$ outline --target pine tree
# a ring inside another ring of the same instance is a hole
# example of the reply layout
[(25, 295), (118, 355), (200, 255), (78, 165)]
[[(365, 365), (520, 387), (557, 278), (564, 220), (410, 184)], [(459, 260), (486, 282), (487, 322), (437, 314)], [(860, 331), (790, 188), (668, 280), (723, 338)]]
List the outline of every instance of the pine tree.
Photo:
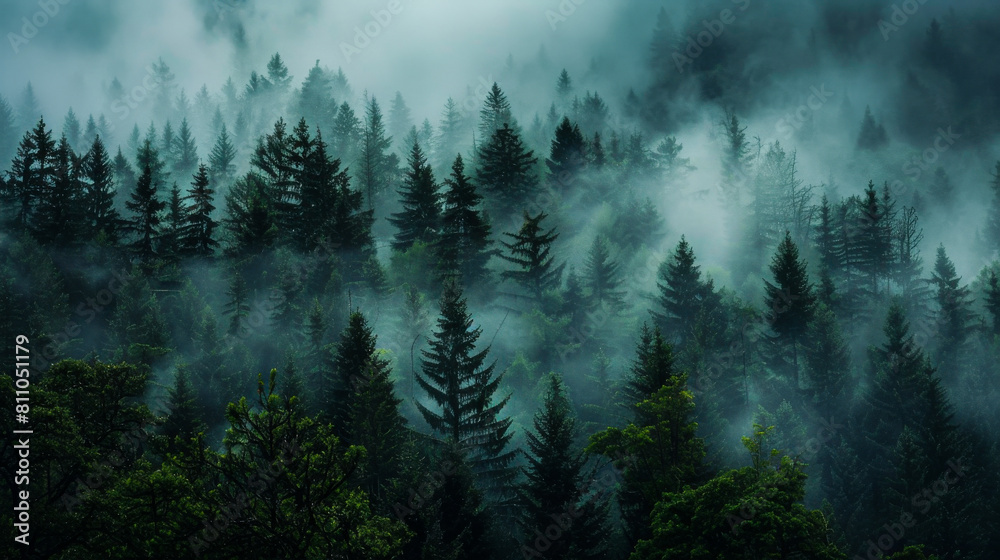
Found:
[(95, 236), (103, 236), (107, 243), (115, 245), (119, 239), (121, 230), (125, 224), (114, 205), (115, 191), (115, 175), (112, 163), (100, 136), (96, 136), (84, 160), (83, 172), (86, 180), (85, 204), (86, 224), (87, 230), (95, 232)]
[(849, 349), (842, 335), (835, 314), (826, 305), (818, 305), (809, 328), (805, 350), (806, 367), (809, 390), (813, 404), (823, 419), (840, 418), (845, 408), (843, 404), (851, 379), (851, 365)]
[(18, 136), (15, 113), (12, 107), (4, 96), (0, 94), (0, 166), (7, 165), (15, 155), (17, 147)]
[(406, 251), (416, 242), (432, 245), (437, 240), (441, 226), (441, 212), (438, 188), (431, 169), (418, 142), (413, 142), (408, 160), (409, 168), (405, 175), (400, 192), (402, 210), (388, 219), (397, 229), (392, 245), (396, 251)]
[(64, 247), (81, 242), (83, 231), (83, 221), (85, 217), (83, 211), (84, 193), (81, 181), (82, 171), (79, 158), (74, 154), (65, 136), (62, 136), (53, 155), (52, 164), (51, 185), (39, 189), (31, 227), (32, 233), (40, 243)]
[(27, 131), (37, 119), (42, 120), (42, 111), (38, 100), (35, 94), (33, 86), (29, 80), (22, 93), (21, 101), (17, 111), (18, 117), (19, 129)]
[(361, 143), (362, 133), (362, 123), (346, 100), (339, 108), (333, 127), (333, 141), (331, 145), (331, 150), (335, 157), (344, 162), (354, 162), (358, 155), (358, 147)]
[(737, 208), (740, 204), (743, 185), (747, 182), (750, 164), (750, 148), (746, 135), (746, 127), (741, 125), (740, 121), (734, 113), (728, 112), (722, 123), (726, 134), (726, 143), (722, 158), (722, 167), (725, 202), (733, 209)]
[(70, 107), (64, 121), (62, 132), (63, 136), (66, 137), (70, 147), (74, 150), (79, 150), (81, 137), (81, 126), (80, 122), (72, 108)]
[(249, 289), (243, 277), (239, 272), (234, 272), (229, 287), (226, 293), (228, 300), (224, 308), (225, 313), (230, 316), (229, 326), (227, 331), (230, 336), (242, 337), (247, 333), (246, 320), (250, 312), (249, 297)]
[(435, 142), (436, 168), (447, 167), (452, 161), (453, 154), (457, 154), (465, 133), (467, 123), (460, 106), (453, 98), (449, 97), (442, 111), (441, 122), (438, 128), (439, 132)]
[(667, 383), (670, 377), (678, 373), (674, 365), (674, 358), (672, 346), (665, 341), (659, 327), (650, 328), (645, 322), (640, 330), (639, 341), (636, 347), (636, 354), (622, 390), (625, 405), (634, 412), (636, 422), (643, 425), (647, 419), (643, 418), (641, 411), (638, 407), (638, 403), (648, 399)]
[[(397, 91), (391, 103), (389, 114), (389, 134), (394, 138), (402, 140), (409, 132), (414, 125), (409, 107), (406, 104), (400, 92)], [(403, 149), (405, 145), (399, 147)]]
[(186, 218), (180, 190), (175, 182), (166, 201), (165, 217), (159, 239), (158, 251), (161, 256), (174, 263), (181, 258), (183, 252), (182, 243)]
[(279, 227), (268, 187), (263, 178), (258, 174), (251, 172), (235, 182), (229, 193), (226, 194), (226, 216), (223, 221), (228, 237), (228, 242), (225, 251), (227, 255), (240, 259), (251, 258), (262, 253), (274, 245), (278, 236)]
[(441, 218), (441, 229), (436, 248), (442, 272), (446, 278), (460, 275), (465, 285), (470, 285), (485, 278), (488, 274), (486, 264), (494, 253), (490, 248), (492, 242), (490, 238), (491, 228), (488, 218), (480, 207), (482, 200), (470, 178), (465, 175), (463, 158), (459, 154), (453, 162), (451, 176), (443, 181), (446, 188), (443, 198), (444, 203)]
[(550, 156), (545, 162), (548, 169), (548, 182), (557, 189), (564, 192), (575, 183), (586, 162), (586, 143), (578, 126), (571, 123), (565, 116), (555, 131), (555, 136), (551, 143)]
[(373, 208), (375, 199), (389, 188), (397, 172), (398, 158), (390, 152), (392, 144), (392, 137), (386, 135), (386, 131), (381, 110), (375, 97), (372, 97), (366, 107), (366, 114), (362, 130), (362, 140), (358, 160), (359, 171), (357, 177), (367, 198), (369, 208)]
[(183, 251), (188, 254), (201, 257), (211, 257), (219, 243), (214, 237), (214, 232), (218, 224), (212, 216), (215, 209), (213, 204), (214, 190), (210, 188), (209, 171), (205, 165), (201, 163), (186, 196), (182, 200), (188, 203), (185, 209), (183, 232), (180, 241), (180, 245)]
[(24, 231), (33, 227), (39, 201), (43, 194), (53, 189), (57, 151), (56, 144), (51, 135), (51, 131), (47, 130), (43, 119), (39, 119), (36, 126), (25, 133), (18, 147), (16, 155), (9, 171), (8, 198), (12, 199), (14, 208), (11, 220), (15, 226)]
[(496, 82), (494, 82), (481, 110), (480, 114), (479, 137), (485, 139), (491, 138), (507, 124), (512, 130), (516, 130), (516, 123), (512, 116), (510, 104), (505, 95), (501, 90)]
[(500, 241), (509, 254), (500, 254), (501, 258), (515, 265), (518, 269), (502, 271), (501, 278), (515, 281), (540, 300), (544, 292), (560, 285), (562, 273), (565, 263), (555, 266), (555, 259), (550, 253), (552, 244), (558, 237), (553, 228), (544, 233), (540, 223), (548, 216), (543, 211), (532, 217), (525, 211), (523, 224), (517, 233), (503, 233), (512, 239), (511, 243)]
[(870, 107), (866, 107), (857, 141), (857, 148), (865, 150), (874, 151), (879, 149), (888, 144), (888, 136), (883, 126), (876, 122), (871, 112)]
[(584, 480), (586, 458), (583, 452), (575, 450), (576, 422), (559, 376), (551, 375), (542, 408), (535, 414), (533, 422), (534, 430), (527, 433), (528, 463), (523, 469), (525, 481), (518, 489), (518, 500), (521, 506), (519, 524), (524, 531), (526, 541), (521, 550), (531, 552), (535, 545), (536, 531), (543, 531), (552, 524), (553, 518), (569, 520), (568, 526), (562, 526), (562, 535), (543, 551), (546, 558), (559, 559), (575, 559), (606, 558), (605, 523), (608, 511), (607, 502), (599, 503), (600, 495), (586, 496)]
[(610, 254), (607, 240), (601, 236), (597, 236), (594, 241), (588, 253), (585, 265), (584, 281), (588, 291), (589, 306), (593, 309), (606, 307), (616, 312), (622, 310), (625, 306), (625, 292), (621, 290), (622, 280), (620, 276), (620, 264), (613, 259)]
[(693, 329), (700, 315), (709, 317), (715, 314), (720, 304), (719, 297), (714, 288), (712, 279), (702, 280), (700, 266), (695, 264), (696, 257), (686, 238), (682, 236), (673, 254), (659, 266), (657, 287), (660, 294), (658, 299), (660, 311), (651, 311), (651, 315), (668, 340), (682, 342), (693, 336)]
[(477, 351), (475, 345), (482, 331), (480, 327), (472, 328), (472, 320), (461, 292), (453, 283), (448, 283), (442, 296), (441, 313), (427, 350), (422, 350), (421, 371), (415, 374), (417, 382), (440, 410), (432, 410), (418, 401), (417, 408), (433, 430), (455, 444), (472, 449), (471, 461), (482, 488), (501, 499), (515, 474), (511, 465), (517, 451), (507, 449), (513, 434), (510, 430), (512, 419), (499, 417), (510, 397), (496, 399), (495, 395), (503, 376), (494, 376), (496, 363), (485, 365), (490, 347)]
[(799, 389), (798, 345), (805, 335), (808, 324), (813, 318), (815, 307), (815, 296), (808, 275), (805, 262), (799, 259), (798, 249), (792, 240), (790, 233), (786, 232), (784, 239), (779, 245), (771, 263), (770, 269), (774, 279), (774, 284), (765, 280), (765, 305), (770, 310), (771, 328), (777, 335), (779, 340), (790, 347), (792, 354), (793, 389)]
[(333, 117), (331, 110), (337, 108), (332, 103), (330, 79), (327, 73), (319, 65), (318, 59), (315, 64), (309, 71), (299, 91), (299, 97), (297, 101), (297, 112), (296, 116), (309, 122), (326, 129)]
[(237, 153), (226, 128), (225, 124), (223, 123), (214, 146), (209, 156), (209, 179), (211, 183), (216, 186), (227, 186), (233, 181), (235, 174), (235, 167), (234, 163)]
[(572, 93), (573, 88), (572, 81), (565, 67), (561, 72), (557, 81), (556, 92), (558, 98), (563, 104), (567, 101)]
[(189, 177), (195, 173), (198, 162), (197, 150), (192, 132), (190, 129), (187, 119), (183, 119), (181, 125), (179, 134), (175, 143), (173, 171), (177, 177)]
[(267, 65), (267, 79), (279, 93), (284, 93), (289, 87), (292, 79), (290, 75), (287, 67), (284, 63), (279, 53), (276, 52), (271, 58)]
[(954, 264), (948, 257), (943, 244), (938, 247), (934, 269), (930, 282), (936, 289), (935, 297), (938, 309), (937, 316), (937, 333), (938, 345), (936, 355), (946, 381), (951, 382), (959, 376), (960, 358), (965, 354), (964, 349), (971, 331), (972, 315), (969, 287), (960, 285), (961, 278), (957, 276)]
[(175, 373), (175, 385), (169, 389), (169, 413), (163, 425), (163, 435), (167, 438), (171, 448), (178, 449), (172, 445), (176, 438), (186, 441), (205, 431), (207, 427), (202, 420), (201, 413), (196, 401), (196, 393), (192, 385), (190, 374), (186, 366), (177, 366)]
[(479, 166), (477, 170), (477, 179), (489, 201), (497, 207), (499, 215), (506, 216), (522, 205), (537, 188), (537, 177), (534, 172), (534, 167), (537, 162), (532, 151), (526, 149), (518, 133), (505, 123), (493, 133), (479, 152)]
[(361, 486), (375, 502), (383, 502), (393, 489), (393, 481), (402, 478), (410, 441), (406, 421), (398, 411), (402, 400), (396, 396), (389, 363), (376, 347), (377, 339), (361, 313), (353, 312), (338, 344), (333, 363), (336, 378), (329, 383), (333, 388), (333, 422), (336, 429), (343, 430), (345, 444), (364, 446), (366, 453), (366, 465), (362, 475)]
[(161, 220), (160, 213), (166, 207), (166, 203), (160, 200), (157, 195), (158, 185), (154, 183), (152, 170), (147, 164), (138, 180), (130, 199), (126, 204), (126, 208), (133, 214), (127, 225), (128, 230), (138, 237), (130, 246), (131, 252), (138, 257), (143, 266), (148, 267), (156, 254), (154, 241), (158, 238)]

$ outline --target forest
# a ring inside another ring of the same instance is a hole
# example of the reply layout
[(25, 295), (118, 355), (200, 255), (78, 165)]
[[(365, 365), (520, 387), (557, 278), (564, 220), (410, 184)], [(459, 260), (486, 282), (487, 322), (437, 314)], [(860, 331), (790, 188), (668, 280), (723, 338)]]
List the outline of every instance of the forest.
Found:
[(308, 0), (184, 0), (157, 6), (119, 1), (80, 3), (41, 0), (2, 8), (0, 27), (9, 31), (0, 86), (0, 336), (9, 360), (1, 377), (0, 460), (4, 558), (343, 559), (992, 559), (1000, 548), (1000, 141), (1000, 6), (989, 2), (721, 0), (598, 3), (572, 0), (413, 3), (375, 0), (346, 5)]

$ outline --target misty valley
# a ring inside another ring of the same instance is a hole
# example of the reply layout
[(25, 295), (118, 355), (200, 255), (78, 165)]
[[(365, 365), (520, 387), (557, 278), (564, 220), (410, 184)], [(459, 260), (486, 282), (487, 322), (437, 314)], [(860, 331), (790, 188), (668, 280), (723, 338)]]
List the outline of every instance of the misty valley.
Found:
[(0, 336), (6, 352), (0, 439), (5, 558), (121, 559), (805, 559), (988, 560), (1000, 550), (1000, 147), (1000, 6), (987, 1), (765, 0), (655, 1), (512, 0), (483, 2), (188, 0), (160, 4), (39, 0), (0, 8), (10, 50), (0, 48)]

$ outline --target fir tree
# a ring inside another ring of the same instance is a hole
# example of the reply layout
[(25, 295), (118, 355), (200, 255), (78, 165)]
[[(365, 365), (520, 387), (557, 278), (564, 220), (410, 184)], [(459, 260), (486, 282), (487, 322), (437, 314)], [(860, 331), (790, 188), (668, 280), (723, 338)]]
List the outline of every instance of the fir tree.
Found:
[(606, 541), (602, 536), (605, 532), (604, 524), (607, 516), (607, 502), (599, 503), (600, 495), (585, 496), (584, 471), (586, 460), (583, 451), (575, 451), (576, 424), (564, 387), (558, 376), (551, 375), (542, 407), (535, 415), (533, 422), (534, 430), (526, 433), (528, 465), (523, 469), (525, 481), (518, 489), (518, 500), (521, 506), (519, 522), (526, 536), (521, 552), (535, 550), (536, 532), (551, 525), (554, 516), (569, 519), (568, 526), (563, 526), (561, 537), (553, 540), (544, 552), (545, 558), (562, 559), (591, 559), (604, 558), (606, 554)]
[(562, 273), (565, 263), (555, 266), (555, 259), (551, 254), (551, 245), (558, 237), (553, 228), (544, 233), (540, 223), (548, 216), (543, 211), (532, 217), (525, 211), (523, 224), (517, 233), (504, 233), (504, 235), (512, 239), (511, 243), (500, 241), (509, 254), (500, 254), (501, 258), (515, 265), (516, 269), (501, 272), (501, 277), (516, 282), (540, 299), (544, 292), (560, 285)]
[(472, 320), (466, 309), (466, 302), (458, 288), (449, 282), (442, 297), (441, 313), (427, 350), (422, 350), (421, 371), (416, 373), (416, 381), (440, 410), (432, 410), (418, 401), (417, 408), (432, 429), (454, 443), (472, 450), (471, 462), (482, 487), (498, 497), (502, 497), (515, 474), (511, 467), (516, 451), (507, 449), (513, 434), (510, 430), (512, 419), (499, 417), (510, 397), (494, 398), (503, 377), (494, 375), (495, 363), (486, 365), (489, 347), (476, 351), (476, 343), (481, 333), (480, 327), (472, 328)]
[(86, 182), (85, 203), (86, 225), (88, 230), (95, 232), (95, 236), (103, 236), (106, 241), (112, 245), (116, 244), (120, 235), (120, 231), (125, 224), (114, 205), (115, 191), (115, 175), (112, 162), (99, 135), (94, 139), (89, 151), (85, 156), (83, 171)]
[(233, 181), (235, 174), (235, 161), (237, 153), (226, 128), (223, 122), (215, 144), (209, 156), (209, 179), (211, 183), (216, 186), (222, 185), (224, 186), (228, 185)]
[[(397, 91), (391, 103), (389, 114), (389, 134), (394, 138), (403, 139), (414, 125), (409, 107), (406, 104), (400, 92)], [(404, 149), (405, 145), (400, 147)]]
[(874, 151), (879, 149), (888, 144), (888, 136), (883, 126), (876, 122), (871, 112), (870, 107), (866, 107), (859, 134), (857, 140), (857, 148), (865, 150)]
[(682, 342), (692, 336), (695, 323), (700, 315), (712, 316), (716, 311), (720, 303), (712, 279), (702, 280), (700, 266), (695, 264), (696, 260), (695, 254), (683, 235), (673, 254), (659, 266), (657, 287), (660, 294), (658, 299), (660, 311), (651, 311), (651, 315), (668, 340)]
[(492, 242), (490, 238), (491, 226), (485, 213), (480, 207), (482, 200), (470, 178), (465, 175), (463, 158), (459, 154), (453, 162), (451, 176), (443, 181), (446, 188), (443, 198), (444, 205), (441, 217), (441, 229), (436, 248), (442, 272), (445, 277), (460, 275), (465, 285), (470, 285), (485, 278), (488, 274), (486, 264), (494, 253), (490, 248)]
[(132, 253), (136, 255), (144, 266), (148, 266), (156, 255), (154, 243), (158, 236), (161, 219), (160, 213), (166, 207), (166, 203), (160, 200), (157, 195), (158, 185), (154, 183), (152, 170), (147, 164), (138, 180), (130, 199), (126, 204), (126, 208), (132, 213), (132, 217), (127, 224), (127, 229), (138, 237), (130, 246)]
[(574, 184), (586, 161), (586, 143), (578, 126), (571, 124), (568, 118), (564, 118), (555, 132), (555, 136), (551, 143), (550, 156), (545, 162), (548, 169), (548, 182), (559, 190), (565, 192), (569, 186)]
[(841, 417), (844, 409), (843, 403), (851, 380), (851, 365), (849, 349), (842, 335), (834, 313), (826, 305), (818, 305), (809, 328), (805, 350), (806, 367), (809, 389), (813, 405), (824, 420)]
[(607, 240), (599, 235), (594, 241), (589, 251), (586, 259), (584, 280), (588, 291), (589, 304), (592, 309), (606, 307), (616, 312), (622, 310), (625, 306), (625, 292), (621, 289), (620, 264), (611, 258)]
[(937, 250), (935, 265), (930, 282), (935, 288), (935, 297), (938, 309), (937, 322), (938, 346), (936, 356), (946, 380), (950, 382), (957, 378), (960, 365), (959, 360), (962, 355), (971, 330), (972, 314), (970, 300), (970, 291), (968, 287), (960, 285), (961, 278), (957, 276), (954, 264), (948, 257), (943, 244)]
[(792, 240), (790, 233), (786, 232), (784, 239), (779, 245), (771, 263), (770, 269), (774, 279), (774, 283), (765, 280), (765, 305), (770, 310), (771, 328), (777, 335), (778, 339), (790, 347), (792, 354), (793, 387), (799, 390), (798, 347), (814, 314), (815, 306), (815, 296), (808, 275), (805, 262), (799, 259), (798, 249)]
[(397, 229), (392, 245), (396, 251), (406, 251), (415, 241), (430, 245), (437, 240), (441, 224), (441, 212), (438, 189), (433, 173), (418, 143), (413, 142), (408, 160), (409, 166), (404, 178), (400, 193), (402, 210), (388, 219)]
[(206, 426), (202, 420), (201, 413), (196, 401), (196, 393), (192, 384), (190, 374), (186, 366), (177, 366), (175, 373), (175, 383), (169, 390), (169, 413), (163, 425), (163, 435), (167, 438), (171, 448), (178, 449), (171, 444), (178, 438), (185, 442), (206, 430)]
[(361, 187), (367, 198), (369, 208), (373, 208), (375, 199), (390, 187), (396, 172), (398, 158), (389, 152), (392, 145), (392, 136), (387, 136), (380, 107), (375, 97), (372, 97), (366, 107), (366, 116), (363, 124), (361, 145), (358, 160), (359, 171), (357, 175)]
[(484, 102), (484, 105), (480, 112), (479, 136), (484, 139), (488, 139), (492, 137), (507, 124), (510, 128), (516, 130), (516, 124), (512, 116), (510, 104), (505, 95), (498, 86), (496, 82), (494, 82)]
[(176, 176), (181, 177), (188, 177), (194, 174), (198, 161), (197, 150), (192, 132), (190, 129), (187, 119), (182, 120), (180, 131), (174, 147), (174, 159), (173, 170)]
[(249, 298), (250, 296), (249, 289), (243, 277), (239, 272), (234, 272), (226, 293), (228, 300), (224, 308), (225, 313), (229, 316), (229, 326), (227, 331), (230, 336), (242, 337), (247, 333), (246, 320), (250, 311)]
[(64, 121), (62, 132), (63, 136), (65, 136), (70, 146), (74, 150), (79, 150), (81, 137), (81, 126), (80, 122), (72, 108), (70, 107)]
[(188, 203), (185, 209), (183, 232), (180, 241), (180, 245), (183, 251), (194, 256), (205, 257), (211, 257), (219, 243), (214, 237), (214, 232), (218, 224), (212, 216), (215, 209), (213, 202), (214, 190), (210, 188), (209, 172), (205, 164), (200, 164), (191, 186), (183, 200)]
[(487, 197), (497, 208), (500, 215), (505, 216), (514, 211), (534, 192), (537, 186), (537, 178), (533, 169), (537, 161), (532, 151), (526, 149), (518, 133), (505, 123), (493, 133), (479, 152), (479, 166), (477, 170), (477, 179)]
[(50, 186), (42, 185), (38, 192), (31, 228), (33, 234), (41, 243), (59, 246), (67, 246), (81, 242), (85, 217), (83, 211), (84, 195), (83, 186), (81, 181), (82, 171), (79, 158), (74, 154), (65, 136), (62, 136), (53, 155), (51, 181)]

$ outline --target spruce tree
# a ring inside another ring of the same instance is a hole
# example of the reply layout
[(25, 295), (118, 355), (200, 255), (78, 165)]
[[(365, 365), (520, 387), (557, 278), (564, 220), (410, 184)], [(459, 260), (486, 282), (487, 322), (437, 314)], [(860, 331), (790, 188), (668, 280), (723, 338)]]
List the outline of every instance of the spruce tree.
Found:
[(62, 132), (63, 136), (65, 136), (71, 148), (76, 151), (80, 150), (81, 130), (81, 126), (80, 122), (72, 108), (70, 107), (64, 121)]
[(209, 156), (209, 178), (211, 183), (215, 186), (227, 186), (233, 181), (235, 174), (235, 161), (237, 153), (235, 148), (229, 135), (225, 124), (223, 123), (214, 146)]
[(555, 138), (551, 141), (550, 156), (545, 162), (548, 169), (548, 182), (559, 191), (566, 193), (568, 187), (575, 183), (586, 162), (586, 143), (578, 126), (571, 123), (565, 116), (555, 131)]
[(806, 333), (807, 326), (813, 317), (815, 308), (815, 298), (805, 262), (800, 260), (798, 249), (792, 240), (788, 231), (779, 245), (770, 265), (774, 283), (765, 280), (765, 304), (770, 315), (770, 327), (777, 335), (778, 341), (788, 345), (792, 354), (792, 376), (794, 389), (799, 390), (798, 345)]
[(464, 163), (461, 155), (457, 155), (452, 167), (451, 174), (444, 182), (446, 190), (443, 196), (443, 211), (441, 217), (441, 227), (436, 248), (442, 273), (446, 278), (459, 275), (465, 285), (471, 285), (485, 278), (488, 274), (486, 264), (494, 253), (490, 248), (493, 242), (490, 238), (491, 228), (488, 218), (481, 208), (482, 197), (478, 193), (476, 187), (465, 173)]
[(8, 173), (9, 179), (7, 190), (14, 207), (13, 214), (10, 218), (14, 225), (24, 231), (32, 227), (41, 196), (53, 188), (57, 150), (56, 144), (51, 135), (51, 131), (47, 130), (43, 119), (39, 119), (36, 126), (25, 133), (19, 144), (16, 155)]
[(588, 292), (589, 306), (593, 309), (606, 307), (614, 312), (621, 311), (625, 306), (625, 292), (621, 290), (622, 280), (620, 276), (620, 264), (611, 257), (607, 240), (601, 236), (597, 236), (594, 241), (586, 257), (584, 279)]
[(188, 177), (194, 174), (198, 161), (197, 150), (193, 134), (188, 123), (187, 119), (183, 119), (181, 125), (174, 149), (174, 158), (173, 171), (177, 177)]
[(536, 298), (541, 298), (544, 292), (560, 285), (562, 273), (565, 263), (555, 266), (555, 259), (551, 254), (551, 245), (558, 237), (553, 228), (544, 233), (540, 223), (548, 216), (543, 211), (532, 217), (525, 211), (523, 224), (517, 233), (503, 233), (513, 242), (500, 241), (509, 254), (500, 254), (501, 258), (515, 265), (517, 269), (502, 271), (501, 278), (513, 280), (529, 291)]
[(987, 216), (987, 221), (985, 229), (985, 234), (987, 246), (992, 254), (1000, 250), (1000, 159), (995, 164), (994, 170), (991, 176), (990, 188), (992, 196)]
[(75, 155), (64, 135), (58, 144), (52, 159), (51, 186), (43, 186), (39, 190), (31, 228), (32, 233), (41, 243), (63, 247), (79, 243), (83, 234), (85, 215), (83, 211), (84, 193), (81, 179), (82, 171), (79, 158)]
[(818, 305), (809, 328), (805, 350), (806, 368), (809, 391), (813, 405), (824, 420), (843, 417), (844, 403), (851, 378), (851, 365), (849, 349), (842, 335), (835, 314), (826, 305)]
[(214, 190), (210, 188), (209, 171), (205, 164), (200, 164), (186, 195), (182, 200), (188, 203), (185, 209), (183, 231), (180, 241), (180, 246), (185, 253), (200, 257), (211, 257), (219, 243), (214, 237), (215, 230), (218, 224), (212, 216), (215, 209), (213, 204)]
[(391, 246), (398, 251), (406, 251), (416, 242), (432, 245), (438, 238), (441, 222), (440, 194), (432, 170), (418, 142), (413, 142), (408, 160), (409, 168), (405, 174), (400, 192), (402, 210), (388, 219), (398, 229)]
[(888, 144), (888, 137), (886, 131), (882, 125), (876, 122), (871, 112), (870, 107), (866, 107), (859, 134), (856, 142), (857, 148), (865, 150), (874, 151), (879, 149)]
[(534, 429), (526, 434), (528, 464), (523, 469), (525, 481), (517, 490), (520, 509), (519, 523), (525, 534), (522, 553), (532, 555), (537, 537), (536, 531), (542, 532), (552, 524), (553, 518), (568, 520), (567, 526), (562, 526), (562, 535), (543, 551), (546, 558), (559, 559), (590, 559), (605, 558), (606, 552), (605, 523), (608, 511), (607, 502), (599, 502), (600, 495), (587, 495), (584, 482), (586, 458), (583, 452), (575, 449), (575, 441), (577, 434), (576, 421), (572, 414), (571, 405), (560, 378), (553, 374), (550, 378), (541, 410), (536, 413), (533, 420)]
[(435, 144), (436, 162), (436, 168), (443, 168), (451, 163), (453, 154), (458, 153), (466, 132), (467, 121), (461, 112), (462, 110), (453, 98), (449, 97), (442, 112), (441, 119)]
[(495, 374), (496, 363), (485, 365), (490, 347), (477, 351), (476, 344), (482, 332), (480, 327), (472, 328), (472, 319), (467, 310), (466, 303), (459, 288), (450, 282), (445, 288), (436, 330), (428, 342), (429, 348), (421, 351), (421, 371), (415, 373), (417, 383), (428, 395), (438, 410), (432, 410), (418, 401), (417, 408), (433, 430), (455, 444), (471, 449), (470, 459), (481, 486), (494, 497), (503, 499), (515, 474), (511, 465), (517, 451), (507, 449), (513, 434), (510, 430), (512, 419), (499, 417), (510, 397), (496, 399), (495, 395), (503, 377)]
[(367, 102), (365, 119), (363, 123), (361, 145), (358, 157), (358, 172), (356, 176), (365, 195), (370, 209), (374, 207), (374, 200), (389, 188), (397, 172), (398, 160), (395, 154), (389, 153), (392, 145), (392, 137), (387, 135), (380, 106), (374, 96)]
[(525, 147), (517, 131), (504, 123), (501, 127), (491, 134), (479, 151), (479, 165), (477, 171), (477, 180), (487, 198), (497, 209), (499, 215), (506, 216), (523, 205), (537, 188), (537, 178), (533, 169), (537, 161), (532, 152)]
[(231, 336), (242, 337), (247, 333), (246, 320), (250, 311), (250, 306), (249, 302), (250, 294), (249, 289), (245, 280), (240, 272), (234, 272), (230, 281), (229, 288), (226, 293), (228, 300), (224, 308), (224, 312), (229, 316), (229, 325), (227, 333)]
[(651, 310), (651, 315), (669, 341), (683, 342), (693, 335), (693, 328), (700, 315), (710, 317), (716, 313), (721, 302), (711, 279), (702, 280), (700, 266), (696, 264), (696, 255), (683, 235), (672, 255), (659, 266), (657, 287), (659, 292), (658, 304), (659, 310)]
[(18, 138), (18, 134), (14, 110), (4, 96), (0, 94), (0, 166), (5, 166), (9, 163), (16, 153)]
[(960, 358), (964, 355), (964, 349), (970, 333), (973, 315), (971, 310), (970, 291), (968, 287), (960, 285), (961, 278), (957, 276), (954, 264), (948, 257), (943, 244), (937, 248), (935, 265), (930, 282), (934, 287), (937, 306), (937, 339), (936, 358), (946, 381), (951, 382), (959, 376)]
[(186, 366), (180, 365), (176, 368), (174, 385), (169, 390), (169, 413), (163, 425), (163, 434), (168, 440), (168, 444), (171, 449), (178, 449), (174, 444), (176, 437), (183, 442), (195, 437), (206, 430), (196, 399), (196, 393), (191, 381), (191, 376)]
[(113, 164), (100, 136), (96, 136), (84, 160), (83, 171), (86, 183), (85, 202), (86, 225), (88, 231), (93, 231), (95, 236), (103, 236), (107, 243), (113, 245), (117, 243), (124, 223), (114, 205), (115, 191), (115, 180)]
[[(401, 93), (397, 91), (391, 103), (389, 114), (389, 134), (394, 138), (402, 140), (409, 132), (414, 125), (410, 110), (403, 98)], [(400, 147), (405, 149), (405, 145)]]
[(990, 334), (994, 337), (1000, 335), (1000, 280), (995, 271), (990, 270), (987, 280), (986, 290), (985, 305), (991, 319), (990, 328)]
[(498, 131), (506, 125), (513, 129), (516, 129), (516, 124), (512, 116), (510, 103), (496, 82), (494, 82), (488, 94), (480, 113), (479, 137), (485, 140), (492, 137)]
[(332, 131), (333, 137), (331, 145), (331, 150), (335, 157), (346, 163), (354, 162), (358, 154), (358, 147), (361, 143), (362, 131), (362, 123), (346, 100), (340, 106), (335, 119)]
[(160, 214), (166, 207), (166, 203), (160, 200), (157, 193), (158, 187), (154, 182), (152, 169), (147, 165), (138, 180), (135, 189), (132, 193), (130, 199), (126, 204), (126, 208), (133, 214), (127, 225), (127, 229), (137, 237), (130, 245), (131, 252), (138, 257), (143, 266), (148, 267), (156, 255), (155, 242), (158, 237), (161, 220)]

